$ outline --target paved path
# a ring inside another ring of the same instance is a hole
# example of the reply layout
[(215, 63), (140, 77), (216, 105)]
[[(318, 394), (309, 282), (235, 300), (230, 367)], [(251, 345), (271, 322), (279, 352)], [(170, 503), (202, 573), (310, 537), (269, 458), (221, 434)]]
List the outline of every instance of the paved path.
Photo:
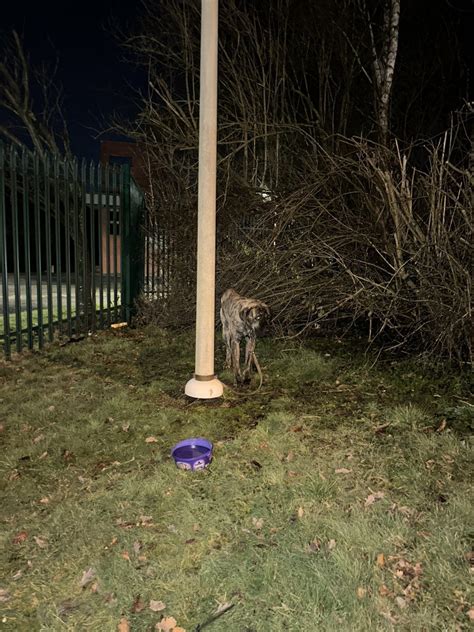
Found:
[[(8, 310), (10, 314), (15, 314), (15, 288), (13, 275), (9, 273), (7, 282), (8, 290)], [(38, 287), (36, 275), (32, 275), (31, 282), (31, 301), (33, 310), (38, 308)], [(20, 278), (20, 303), (22, 312), (26, 312), (26, 300), (27, 294), (25, 276), (23, 273)], [(42, 308), (47, 310), (48, 304), (48, 287), (45, 274), (41, 279), (41, 286)], [(54, 312), (57, 312), (58, 296), (58, 280), (53, 274), (51, 291), (52, 293), (52, 307)], [(66, 310), (68, 289), (64, 275), (61, 280), (60, 288), (63, 314)], [(71, 296), (71, 310), (75, 311), (76, 288), (74, 282), (71, 282), (70, 290)], [(98, 307), (100, 303), (100, 275), (96, 275), (96, 303)], [(107, 305), (107, 277), (103, 277), (103, 302), (105, 308)], [(110, 302), (111, 308), (114, 304), (114, 278), (110, 277)], [(1, 276), (0, 279), (0, 314), (3, 310), (3, 286)], [(118, 302), (120, 303), (121, 280), (117, 277), (117, 282)]]

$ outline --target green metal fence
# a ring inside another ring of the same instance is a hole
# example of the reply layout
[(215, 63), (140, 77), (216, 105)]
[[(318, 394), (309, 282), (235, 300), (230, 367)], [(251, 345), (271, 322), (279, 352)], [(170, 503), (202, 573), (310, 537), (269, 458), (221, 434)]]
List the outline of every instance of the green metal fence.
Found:
[(133, 314), (134, 303), (143, 283), (143, 235), (141, 229), (144, 196), (131, 177), (129, 165), (102, 165), (36, 153), (0, 143), (0, 339), (5, 357), (9, 358), (11, 353), (43, 346), (45, 342), (53, 340), (56, 333), (69, 337), (87, 333), (119, 321), (129, 321)]

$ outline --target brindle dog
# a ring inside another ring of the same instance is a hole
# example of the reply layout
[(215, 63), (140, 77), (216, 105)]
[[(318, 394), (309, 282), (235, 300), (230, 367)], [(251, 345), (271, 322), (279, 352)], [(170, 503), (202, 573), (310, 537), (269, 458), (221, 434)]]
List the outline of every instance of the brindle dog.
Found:
[[(227, 289), (221, 297), (221, 306), (220, 315), (223, 331), (223, 337), (226, 347), (226, 367), (233, 370), (236, 383), (239, 384), (250, 381), (252, 362), (260, 374), (259, 365), (255, 353), (255, 349), (257, 332), (262, 328), (270, 316), (270, 308), (260, 300), (242, 297), (234, 289)], [(244, 370), (242, 374), (240, 364), (240, 343), (244, 338), (246, 342)]]

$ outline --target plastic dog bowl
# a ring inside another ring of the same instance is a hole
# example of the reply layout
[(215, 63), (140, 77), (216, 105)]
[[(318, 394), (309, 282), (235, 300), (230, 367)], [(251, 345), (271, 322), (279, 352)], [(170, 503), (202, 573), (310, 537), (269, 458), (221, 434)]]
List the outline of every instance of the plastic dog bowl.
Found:
[(212, 450), (213, 446), (211, 442), (203, 438), (189, 438), (177, 443), (172, 449), (171, 454), (178, 468), (186, 470), (198, 470), (206, 468), (212, 459)]

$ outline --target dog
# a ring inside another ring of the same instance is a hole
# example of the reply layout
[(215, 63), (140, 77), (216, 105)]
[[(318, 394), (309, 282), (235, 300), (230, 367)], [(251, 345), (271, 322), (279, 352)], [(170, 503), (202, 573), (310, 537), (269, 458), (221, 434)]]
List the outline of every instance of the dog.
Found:
[[(260, 368), (255, 353), (257, 332), (261, 330), (270, 318), (270, 310), (267, 304), (259, 300), (240, 296), (234, 289), (227, 289), (221, 298), (220, 320), (221, 318), (223, 339), (226, 347), (226, 356), (225, 367), (232, 370), (237, 384), (241, 384), (250, 381), (251, 368), (253, 362), (262, 380)], [(242, 340), (246, 340), (244, 370), (241, 372), (240, 361), (240, 344)]]

